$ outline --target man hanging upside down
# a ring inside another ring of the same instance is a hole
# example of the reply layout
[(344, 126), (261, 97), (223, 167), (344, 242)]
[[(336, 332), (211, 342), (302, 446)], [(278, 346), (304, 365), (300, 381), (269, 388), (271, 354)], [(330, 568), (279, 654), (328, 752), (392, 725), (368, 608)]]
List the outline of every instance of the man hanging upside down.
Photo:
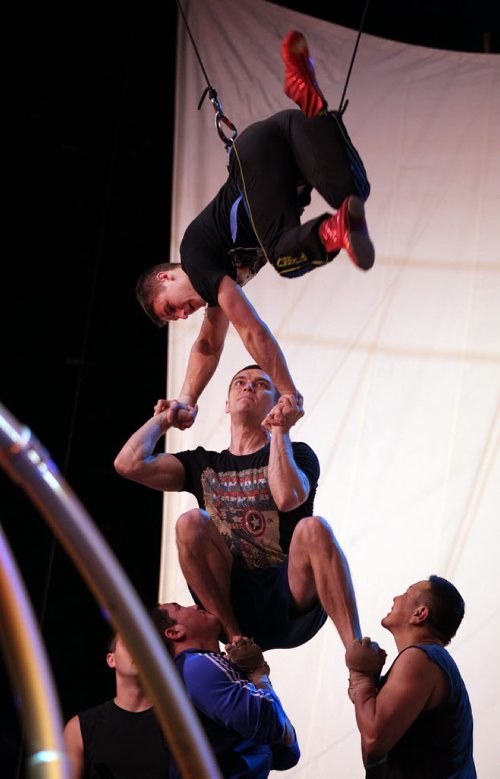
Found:
[[(216, 196), (188, 226), (180, 245), (181, 263), (163, 263), (150, 268), (137, 280), (136, 295), (147, 315), (159, 326), (178, 319), (185, 319), (202, 307), (206, 308), (200, 331), (191, 349), (186, 375), (177, 400), (196, 410), (197, 401), (217, 368), (230, 322), (236, 328), (247, 351), (269, 375), (282, 395), (294, 396), (301, 405), (302, 398), (295, 385), (280, 346), (241, 288), (268, 262), (285, 278), (300, 276), (329, 263), (344, 249), (357, 267), (365, 271), (372, 267), (376, 255), (366, 227), (364, 208), (370, 189), (363, 163), (351, 142), (339, 112), (328, 110), (327, 102), (317, 83), (306, 40), (300, 32), (290, 31), (282, 42), (281, 53), (285, 66), (284, 91), (301, 109), (285, 110), (249, 126), (234, 140), (230, 153), (228, 178)], [(325, 213), (302, 224), (301, 216), (310, 199), (312, 188), (318, 192), (336, 213)], [(180, 417), (180, 425), (190, 426), (197, 413)]]

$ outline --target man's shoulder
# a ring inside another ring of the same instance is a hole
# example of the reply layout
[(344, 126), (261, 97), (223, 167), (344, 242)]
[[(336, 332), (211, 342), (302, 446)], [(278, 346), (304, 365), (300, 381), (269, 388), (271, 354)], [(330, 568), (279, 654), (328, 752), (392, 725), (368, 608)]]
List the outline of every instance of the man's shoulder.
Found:
[(460, 676), (460, 671), (456, 662), (446, 647), (438, 643), (432, 644), (417, 644), (416, 647), (424, 652), (428, 658), (449, 674), (458, 677)]
[(181, 674), (185, 680), (195, 678), (199, 679), (200, 675), (207, 676), (219, 675), (221, 672), (226, 676), (229, 674), (234, 676), (235, 668), (227, 656), (222, 653), (192, 648), (183, 651), (175, 657), (174, 662)]
[(305, 442), (299, 441), (293, 441), (292, 444), (292, 448), (295, 450), (308, 453), (308, 454), (312, 454), (315, 458), (318, 458), (314, 450), (310, 445)]
[[(455, 662), (447, 650), (442, 644), (420, 643), (416, 642), (405, 647), (398, 653), (390, 669), (397, 667), (398, 674), (403, 673), (413, 673), (416, 667), (432, 667), (427, 661), (431, 660), (433, 665), (438, 666), (444, 670), (448, 670), (456, 666)], [(405, 662), (401, 663), (401, 658), (404, 658)]]
[(116, 705), (113, 699), (109, 699), (109, 700), (102, 702), (91, 707), (85, 709), (79, 712), (77, 716), (81, 719), (85, 720), (90, 719), (95, 719), (99, 717), (104, 716), (113, 711), (117, 709)]
[(297, 441), (299, 442), (292, 442), (292, 448), (295, 460), (300, 461), (312, 468), (316, 471), (319, 477), (320, 468), (319, 459), (317, 455), (310, 445), (304, 442)]

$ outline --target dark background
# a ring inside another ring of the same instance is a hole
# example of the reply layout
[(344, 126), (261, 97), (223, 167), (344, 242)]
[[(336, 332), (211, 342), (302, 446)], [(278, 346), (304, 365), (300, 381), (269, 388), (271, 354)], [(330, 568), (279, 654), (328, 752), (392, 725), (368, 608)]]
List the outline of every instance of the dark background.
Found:
[[(134, 298), (134, 283), (141, 270), (168, 257), (177, 6), (175, 0), (160, 2), (50, 5), (3, 5), (1, 13), (3, 75), (2, 180), (4, 193), (1, 270), (2, 349), (0, 402), (22, 423), (28, 425), (46, 448), (110, 545), (146, 605), (156, 600), (159, 570), (162, 496), (119, 478), (113, 470), (113, 458), (128, 435), (149, 416), (157, 398), (164, 396), (167, 358), (166, 331), (157, 330), (142, 313)], [(65, 719), (114, 695), (113, 676), (104, 663), (109, 628), (87, 587), (27, 496), (0, 471), (1, 522), (41, 624)], [(399, 41), (445, 49), (500, 52), (500, 27), (494, 2), (370, 0), (364, 27), (365, 32)], [(20, 756), (18, 724), (9, 679), (0, 662), (0, 777), (15, 777)], [(323, 2), (288, 2), (279, 4), (358, 30), (366, 3), (350, 0), (325, 11)], [(202, 54), (209, 41), (196, 41)]]

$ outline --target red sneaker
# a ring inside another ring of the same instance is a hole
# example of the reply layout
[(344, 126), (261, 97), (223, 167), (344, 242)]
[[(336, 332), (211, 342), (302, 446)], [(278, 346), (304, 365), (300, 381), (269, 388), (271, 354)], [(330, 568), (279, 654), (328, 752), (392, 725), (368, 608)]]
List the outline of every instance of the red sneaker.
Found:
[(316, 80), (313, 62), (309, 54), (306, 37), (300, 32), (291, 30), (282, 41), (281, 50), (281, 55), (285, 65), (284, 88), (285, 94), (295, 102), (307, 117), (313, 117), (327, 109), (327, 102), (318, 85)]
[(373, 266), (375, 259), (375, 250), (369, 236), (365, 219), (364, 203), (358, 196), (348, 196), (343, 202), (337, 213), (327, 218), (320, 224), (319, 231), (320, 238), (328, 253), (344, 248), (347, 251), (352, 261), (363, 270), (368, 270)]

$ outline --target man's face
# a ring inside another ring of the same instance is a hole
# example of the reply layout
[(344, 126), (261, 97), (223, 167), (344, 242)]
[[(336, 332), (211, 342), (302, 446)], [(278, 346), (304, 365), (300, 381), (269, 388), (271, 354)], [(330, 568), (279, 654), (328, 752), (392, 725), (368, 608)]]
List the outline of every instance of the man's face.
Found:
[(132, 658), (120, 636), (118, 636), (116, 640), (116, 644), (114, 652), (109, 652), (107, 655), (107, 662), (110, 667), (115, 669), (117, 675), (124, 677), (138, 677), (138, 671)]
[(423, 580), (409, 586), (405, 593), (394, 597), (393, 602), (393, 606), (386, 616), (381, 621), (381, 625), (389, 630), (394, 627), (399, 627), (408, 624), (411, 617), (418, 605), (422, 604), (422, 593), (430, 589), (430, 581)]
[(193, 313), (204, 306), (205, 304), (199, 295), (195, 292), (187, 279), (183, 277), (178, 278), (174, 275), (167, 272), (158, 273), (158, 279), (160, 283), (159, 289), (153, 299), (153, 307), (155, 314), (162, 322), (175, 321), (179, 319), (186, 319)]
[(231, 414), (240, 413), (247, 413), (254, 414), (259, 423), (266, 416), (276, 403), (275, 388), (268, 374), (259, 369), (251, 368), (238, 372), (232, 380), (226, 404), (226, 411)]
[(182, 626), (186, 633), (186, 637), (191, 639), (212, 638), (217, 638), (220, 634), (222, 628), (219, 618), (197, 605), (193, 605), (188, 607), (179, 605), (178, 603), (165, 603), (160, 606), (161, 609), (167, 612), (171, 619), (177, 624)]

